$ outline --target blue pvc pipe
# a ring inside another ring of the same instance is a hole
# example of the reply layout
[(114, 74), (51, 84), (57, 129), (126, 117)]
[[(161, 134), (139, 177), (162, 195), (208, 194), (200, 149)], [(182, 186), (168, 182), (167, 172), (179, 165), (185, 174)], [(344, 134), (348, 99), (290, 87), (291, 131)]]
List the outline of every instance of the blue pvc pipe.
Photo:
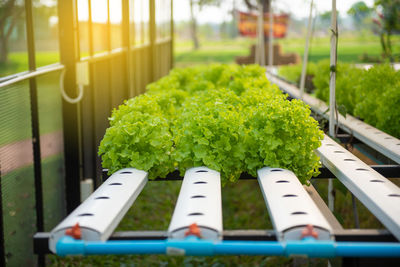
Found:
[(400, 243), (390, 243), (368, 242), (360, 242), (356, 243), (352, 242), (338, 242), (336, 245), (336, 255), (343, 257), (400, 257)]
[(223, 241), (221, 242), (215, 243), (214, 248), (214, 254), (217, 255), (275, 255), (279, 256), (280, 255), (284, 255), (285, 250), (283, 245), (279, 242), (273, 241)]
[(61, 256), (74, 255), (91, 255), (134, 254), (166, 254), (166, 244), (165, 240), (143, 240), (137, 241), (123, 240), (117, 241), (115, 240), (103, 242), (101, 241), (89, 241), (77, 240), (69, 236), (65, 236), (60, 239), (57, 243), (56, 248), (57, 255)]
[(157, 254), (180, 255), (202, 256), (225, 255), (274, 255), (281, 256), (302, 255), (310, 257), (328, 258), (333, 257), (400, 257), (400, 243), (357, 242), (318, 241), (312, 238), (308, 238), (298, 241), (276, 242), (278, 241), (221, 241), (203, 240), (193, 236), (180, 240), (175, 239), (159, 240), (142, 240), (108, 241), (104, 242), (98, 241), (88, 241), (76, 240), (69, 236), (65, 236), (59, 240), (56, 246), (57, 254), (61, 256), (72, 255), (92, 255), (121, 254)]

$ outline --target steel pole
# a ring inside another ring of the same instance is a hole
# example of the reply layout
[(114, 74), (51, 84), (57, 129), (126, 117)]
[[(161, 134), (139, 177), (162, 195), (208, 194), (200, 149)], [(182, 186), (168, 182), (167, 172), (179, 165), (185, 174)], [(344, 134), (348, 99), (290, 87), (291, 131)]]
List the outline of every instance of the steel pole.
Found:
[(258, 62), (261, 66), (265, 66), (265, 51), (264, 32), (264, 15), (263, 6), (261, 2), (262, 1), (258, 1), (258, 25), (257, 29), (258, 33), (258, 43), (259, 47), (258, 52)]
[[(336, 75), (337, 49), (337, 33), (338, 35), (337, 26), (337, 19), (336, 0), (332, 0), (332, 5), (331, 28), (332, 33), (331, 38), (330, 63), (330, 89), (329, 108), (330, 112), (329, 117), (329, 134), (331, 137), (335, 137), (335, 123), (336, 101), (335, 97)], [(334, 209), (334, 204), (333, 185), (333, 181), (329, 179), (328, 188), (328, 205), (331, 211), (335, 210)]]
[(302, 69), (300, 85), (300, 99), (303, 99), (304, 89), (305, 85), (306, 71), (308, 62), (309, 46), (309, 41), (311, 37), (311, 33), (312, 17), (313, 4), (313, 0), (311, 0), (310, 8), (310, 12), (308, 21), (307, 34), (305, 48), (304, 52)]
[(272, 4), (272, 0), (270, 1), (269, 16), (269, 34), (268, 45), (269, 43), (268, 50), (268, 64), (270, 69), (272, 68), (273, 64), (273, 43), (274, 39), (273, 32), (273, 13)]

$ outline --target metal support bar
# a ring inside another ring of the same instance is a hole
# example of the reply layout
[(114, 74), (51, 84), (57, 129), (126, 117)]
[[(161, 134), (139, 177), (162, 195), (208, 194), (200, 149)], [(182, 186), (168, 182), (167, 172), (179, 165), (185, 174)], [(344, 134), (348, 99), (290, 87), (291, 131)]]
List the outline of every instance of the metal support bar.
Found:
[(127, 51), (126, 56), (126, 61), (125, 63), (127, 67), (126, 72), (128, 77), (127, 78), (127, 83), (128, 93), (129, 97), (133, 97), (135, 96), (134, 89), (134, 78), (132, 60), (132, 54), (130, 42), (131, 42), (130, 29), (130, 1), (122, 1), (122, 26), (123, 32), (122, 39), (123, 47), (126, 47)]
[(317, 240), (330, 240), (332, 236), (332, 231), (331, 227), (301, 184), (292, 171), (282, 169), (266, 167), (258, 170), (258, 180), (275, 230), (279, 240), (302, 240), (302, 232), (307, 225), (313, 225), (315, 231), (318, 235)]
[[(400, 178), (400, 165), (370, 165), (371, 168), (382, 175), (387, 178)], [(175, 171), (170, 173), (164, 178), (158, 178), (148, 181), (180, 181), (184, 178), (181, 176), (179, 171)], [(319, 168), (320, 174), (312, 179), (320, 179), (335, 178), (334, 174), (327, 168), (327, 167), (323, 166)], [(240, 175), (240, 180), (254, 180), (258, 178), (245, 172)], [(103, 181), (107, 180), (109, 176), (108, 175), (108, 169), (103, 169), (102, 176)]]
[(334, 174), (366, 207), (400, 240), (400, 188), (378, 173), (366, 164), (335, 142), (325, 134), (322, 146), (315, 151), (321, 158), (321, 162)]
[[(64, 142), (65, 166), (65, 182), (66, 204), (67, 213), (72, 212), (80, 203), (80, 150), (79, 145), (80, 141), (79, 130), (80, 128), (78, 114), (78, 106), (75, 104), (70, 104), (63, 100), (62, 105), (64, 137), (63, 138)], [(76, 97), (77, 90), (76, 85), (76, 68), (75, 64), (77, 59), (77, 54), (75, 24), (76, 11), (74, 1), (59, 1), (57, 7), (58, 7), (59, 27), (60, 62), (65, 66), (66, 70), (64, 83), (64, 87), (66, 94), (72, 97)]]
[(147, 172), (131, 168), (126, 168), (115, 173), (105, 182), (86, 200), (65, 219), (52, 230), (49, 245), (50, 249), (54, 252), (56, 251), (56, 244), (61, 237), (64, 236), (66, 230), (78, 224), (81, 229), (82, 240), (99, 240), (103, 241), (107, 240), (130, 207), (140, 193), (147, 181)]
[[(35, 191), (36, 222), (37, 230), (42, 231), (44, 230), (43, 203), (42, 180), (41, 155), (40, 144), (39, 116), (38, 111), (38, 104), (37, 85), (35, 77), (29, 79), (30, 96), (31, 112), (32, 134), (33, 157), (34, 169)], [(26, 21), (27, 41), (28, 51), (28, 55), (29, 71), (36, 71), (35, 50), (34, 34), (33, 23), (33, 18), (32, 1), (25, 0)]]
[(171, 238), (184, 238), (185, 235), (190, 225), (196, 223), (201, 230), (202, 237), (209, 239), (220, 239), (222, 235), (222, 213), (221, 194), (220, 173), (205, 167), (195, 167), (186, 171), (177, 202), (168, 231)]
[(265, 44), (264, 39), (265, 41), (264, 32), (264, 12), (263, 5), (261, 1), (258, 1), (258, 5), (257, 10), (258, 10), (257, 23), (258, 46), (258, 51), (257, 56), (258, 54), (258, 60), (255, 62), (263, 66), (265, 66)]
[(3, 217), (4, 219), (3, 208), (3, 187), (2, 182), (3, 180), (1, 176), (1, 171), (0, 173), (0, 265), (2, 266), (6, 266), (6, 255), (5, 251), (4, 232), (4, 224)]
[[(369, 165), (371, 168), (386, 178), (400, 178), (400, 165)], [(311, 178), (314, 179), (318, 179), (335, 178), (335, 176), (327, 167), (323, 166), (324, 167), (319, 168), (320, 173), (318, 176)]]
[[(359, 229), (344, 229), (340, 230), (336, 229), (334, 232), (336, 241), (359, 242), (396, 242), (396, 238), (387, 230)], [(224, 230), (222, 238), (223, 240), (250, 241), (277, 241), (276, 235), (274, 230)], [(164, 240), (168, 238), (168, 232), (164, 231), (125, 231), (121, 232), (115, 232), (110, 236), (109, 240)], [(35, 234), (33, 238), (34, 246), (34, 254), (52, 254), (48, 246), (51, 233), (45, 232), (40, 232)]]
[(156, 29), (155, 8), (155, 0), (149, 0), (149, 30), (150, 50), (150, 61), (149, 61), (151, 73), (151, 81), (155, 81), (157, 77), (155, 76), (157, 75), (156, 68), (157, 61), (156, 54), (156, 44), (155, 46), (156, 40)]
[(303, 97), (305, 84), (306, 73), (308, 61), (309, 47), (309, 42), (311, 38), (312, 29), (311, 31), (312, 20), (313, 0), (311, 0), (310, 7), (310, 11), (307, 28), (307, 35), (306, 40), (304, 53), (303, 60), (301, 76), (300, 83), (300, 99), (304, 98)]
[(170, 0), (170, 11), (171, 9), (170, 16), (170, 44), (171, 42), (170, 55), (171, 59), (170, 62), (170, 68), (171, 70), (174, 66), (174, 28), (173, 11), (173, 0)]
[(19, 73), (18, 75), (14, 75), (11, 79), (7, 79), (6, 81), (2, 82), (0, 80), (0, 89), (8, 86), (25, 80), (30, 79), (34, 77), (38, 77), (49, 73), (60, 71), (65, 68), (64, 67), (64, 66), (58, 63), (54, 64), (48, 65), (47, 66), (38, 68), (36, 70)]
[[(268, 64), (269, 68), (272, 68), (273, 67), (274, 57), (273, 45), (274, 39), (274, 33), (273, 35), (274, 27), (274, 20), (273, 15), (272, 0), (270, 0), (269, 7), (269, 12), (268, 10), (269, 16), (269, 29), (268, 48)], [(264, 13), (263, 11), (262, 18), (264, 18)], [(263, 36), (264, 39), (264, 30), (262, 34)], [(264, 45), (262, 49), (265, 50)], [(263, 25), (264, 27), (264, 22)]]
[[(29, 78), (30, 100), (32, 134), (33, 161), (34, 173), (35, 195), (36, 225), (37, 231), (44, 231), (44, 214), (43, 199), (42, 176), (40, 137), (39, 118), (38, 103), (37, 82), (35, 77)], [(35, 41), (33, 23), (33, 14), (32, 1), (28, 0), (25, 0), (26, 31), (28, 54), (28, 61), (29, 71), (36, 71), (35, 46)], [(38, 265), (42, 267), (45, 263), (45, 260), (43, 256), (38, 256)]]
[[(336, 107), (336, 75), (337, 53), (337, 42), (338, 34), (337, 21), (337, 17), (336, 0), (332, 0), (331, 24), (331, 36), (330, 59), (330, 80), (329, 87), (330, 91), (329, 98), (329, 134), (331, 137), (335, 137), (335, 127), (337, 127), (335, 119)], [(329, 199), (329, 194), (328, 197)]]

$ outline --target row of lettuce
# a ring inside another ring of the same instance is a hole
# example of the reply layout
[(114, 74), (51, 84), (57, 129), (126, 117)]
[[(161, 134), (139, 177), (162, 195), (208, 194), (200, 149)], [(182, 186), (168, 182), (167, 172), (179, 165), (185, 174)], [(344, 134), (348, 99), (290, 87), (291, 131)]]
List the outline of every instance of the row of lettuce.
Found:
[[(339, 62), (336, 71), (336, 100), (339, 106), (344, 107), (345, 112), (358, 117), (367, 123), (380, 129), (385, 132), (400, 139), (400, 71), (396, 71), (390, 64), (377, 64), (366, 70), (351, 64)], [(309, 90), (318, 98), (329, 103), (329, 88), (330, 66), (329, 60), (324, 60), (317, 63), (309, 63), (307, 68), (308, 86)], [(284, 66), (279, 69), (279, 75), (292, 82), (299, 83), (301, 72), (301, 65), (294, 65), (290, 66)]]
[(109, 169), (111, 173), (123, 168), (132, 167), (150, 172), (149, 178), (163, 177), (178, 168), (182, 174), (189, 168), (197, 166), (206, 166), (220, 172), (223, 183), (236, 181), (244, 171), (256, 176), (257, 169), (265, 166), (285, 168), (293, 171), (303, 183), (318, 173), (319, 159), (313, 151), (320, 146), (324, 134), (319, 129), (318, 122), (311, 117), (309, 107), (299, 100), (288, 101), (287, 96), (267, 80), (264, 69), (258, 66), (213, 65), (171, 70), (169, 75), (148, 86), (146, 94), (127, 100), (124, 104), (113, 110), (109, 126), (99, 148), (103, 166)]

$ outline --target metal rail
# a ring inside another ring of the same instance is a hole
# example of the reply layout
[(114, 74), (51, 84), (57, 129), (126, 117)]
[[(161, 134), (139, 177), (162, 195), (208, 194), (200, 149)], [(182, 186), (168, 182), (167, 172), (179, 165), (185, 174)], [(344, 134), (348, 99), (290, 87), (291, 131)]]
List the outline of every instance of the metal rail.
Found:
[[(359, 242), (396, 242), (396, 238), (387, 230), (357, 229), (344, 229), (342, 230), (336, 230), (334, 236), (336, 241)], [(222, 240), (256, 241), (277, 241), (276, 233), (272, 230), (223, 230)], [(110, 236), (109, 240), (164, 240), (168, 238), (168, 231), (124, 231), (122, 232), (115, 232)], [(50, 233), (46, 232), (40, 232), (35, 234), (33, 239), (34, 243), (34, 254), (51, 254), (48, 244), (49, 244)]]
[(50, 73), (58, 71), (60, 71), (65, 68), (62, 64), (56, 63), (57, 64), (48, 65), (44, 67), (39, 68), (33, 71), (23, 72), (19, 74), (14, 76), (10, 79), (5, 80), (4, 82), (0, 82), (0, 88), (2, 88), (22, 81), (36, 77), (37, 77)]

